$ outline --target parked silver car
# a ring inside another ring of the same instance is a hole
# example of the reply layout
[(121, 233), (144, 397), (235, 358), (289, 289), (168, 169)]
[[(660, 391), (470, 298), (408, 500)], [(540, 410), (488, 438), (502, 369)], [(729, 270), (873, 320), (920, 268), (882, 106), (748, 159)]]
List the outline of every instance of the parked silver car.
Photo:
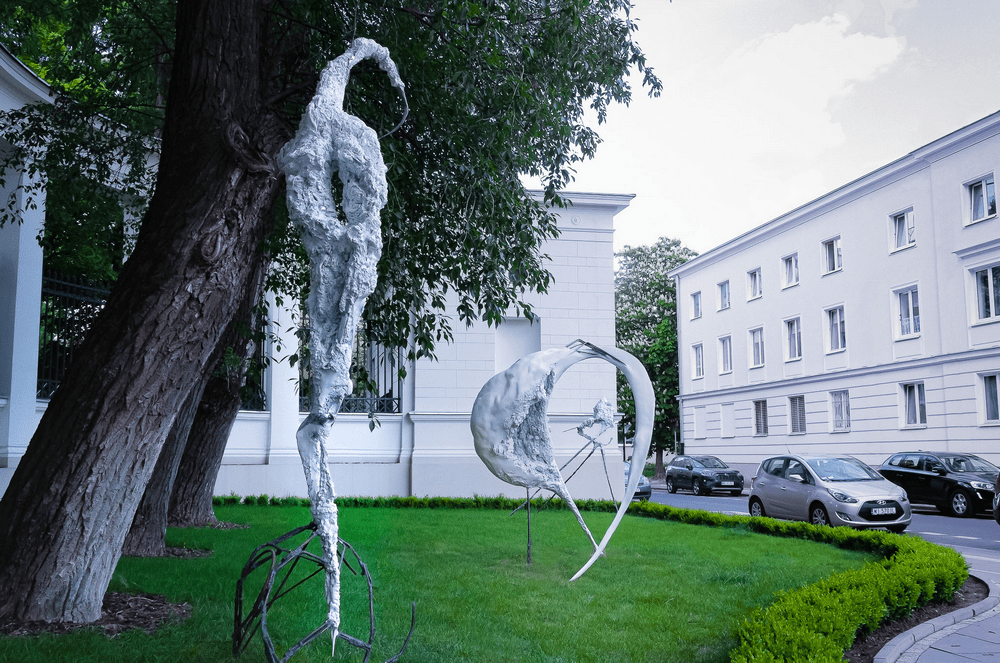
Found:
[(807, 456), (785, 455), (766, 459), (761, 464), (752, 480), (749, 501), (749, 515), (808, 521), (818, 525), (843, 525), (859, 528), (883, 527), (895, 532), (903, 532), (911, 522), (911, 508), (905, 490), (882, 477), (878, 472), (852, 456)]

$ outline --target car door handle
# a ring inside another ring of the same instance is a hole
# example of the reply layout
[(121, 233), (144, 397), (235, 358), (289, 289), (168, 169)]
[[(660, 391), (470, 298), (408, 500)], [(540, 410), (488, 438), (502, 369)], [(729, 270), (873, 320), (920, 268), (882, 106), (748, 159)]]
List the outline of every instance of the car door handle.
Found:
[(782, 491), (786, 491), (788, 489), (784, 486), (782, 486), (781, 489)]

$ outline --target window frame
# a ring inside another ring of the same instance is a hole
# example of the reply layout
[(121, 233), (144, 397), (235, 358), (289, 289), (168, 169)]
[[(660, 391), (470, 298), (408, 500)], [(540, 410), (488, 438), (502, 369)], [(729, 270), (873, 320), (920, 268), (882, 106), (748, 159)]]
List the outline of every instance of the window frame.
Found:
[(731, 307), (731, 289), (729, 280), (728, 279), (717, 284), (718, 302), (718, 311), (727, 310)]
[[(827, 346), (827, 354), (834, 354), (843, 352), (847, 350), (846, 331), (846, 323), (845, 308), (844, 304), (838, 304), (824, 309), (824, 314), (826, 324)], [(840, 328), (835, 331), (835, 326)], [(835, 313), (838, 320), (835, 321)], [(835, 347), (835, 338), (837, 342)]]
[(918, 429), (927, 427), (926, 400), (926, 389), (923, 381), (900, 383), (900, 397), (901, 401), (900, 424), (900, 429)]
[[(896, 340), (906, 340), (919, 337), (921, 333), (920, 324), (919, 283), (912, 283), (892, 289), (892, 304), (891, 309), (895, 316), (894, 328)], [(905, 312), (903, 300), (904, 295), (906, 299)]]
[[(801, 316), (794, 316), (796, 317), (784, 319), (785, 331), (784, 337), (785, 345), (785, 362), (802, 361), (802, 339)], [(797, 354), (793, 356), (792, 353), (793, 346), (792, 339), (792, 328), (793, 324), (795, 331), (795, 349), (797, 349)]]
[[(766, 359), (765, 355), (764, 338), (763, 334), (764, 330), (763, 326), (759, 326), (748, 330), (748, 341), (749, 349), (748, 358), (751, 362), (749, 368), (754, 369), (764, 367)], [(759, 340), (755, 340), (755, 336), (759, 336)], [(760, 361), (757, 363), (758, 356)]]
[[(910, 207), (898, 212), (893, 213), (889, 215), (890, 254), (895, 253), (916, 246), (915, 231), (915, 220), (913, 208)], [(900, 245), (901, 230), (906, 241)], [(900, 227), (900, 221), (903, 221)]]
[[(837, 235), (821, 242), (822, 251), (821, 258), (821, 263), (824, 276), (842, 271), (843, 267), (842, 255), (841, 236)], [(831, 259), (835, 265), (831, 268)]]
[(704, 352), (702, 343), (692, 344), (692, 369), (693, 375), (692, 379), (696, 380), (704, 378)]
[(759, 299), (763, 297), (762, 277), (761, 267), (758, 267), (747, 271), (747, 301), (751, 301)]
[(691, 320), (702, 318), (702, 300), (701, 291), (698, 291), (691, 294), (692, 310)]
[(768, 436), (768, 422), (767, 399), (752, 400), (754, 413), (753, 417), (754, 429), (754, 437), (763, 437)]
[(719, 359), (720, 375), (730, 374), (733, 372), (732, 353), (732, 339), (731, 335), (719, 337)]
[[(979, 381), (982, 385), (981, 390), (976, 390), (982, 394), (982, 418), (981, 425), (988, 426), (1000, 426), (1000, 370), (993, 372), (979, 373)], [(992, 381), (992, 393), (991, 395), (989, 385)]]
[[(972, 280), (972, 296), (974, 304), (973, 325), (1000, 323), (1000, 263), (994, 262), (970, 268), (969, 272)], [(980, 273), (985, 273), (986, 283), (986, 299), (982, 300), (982, 291), (980, 285)], [(983, 304), (992, 310), (983, 317), (984, 308)]]
[[(851, 428), (850, 401), (849, 389), (838, 390), (830, 391), (830, 422), (831, 432), (836, 433), (850, 432)], [(838, 404), (842, 412), (838, 420)]]
[[(797, 251), (782, 258), (782, 290), (799, 285), (800, 281)], [(794, 280), (790, 279), (789, 269), (793, 272)]]
[(806, 434), (807, 430), (805, 403), (804, 395), (788, 396), (789, 426), (789, 435), (802, 435)]
[[(963, 185), (965, 193), (967, 226), (973, 225), (997, 217), (995, 177), (993, 171), (967, 181)], [(980, 186), (983, 192), (982, 201), (983, 212), (982, 216), (976, 217), (976, 196), (975, 189)], [(988, 192), (992, 189), (993, 195), (993, 209), (991, 213), (988, 206)]]

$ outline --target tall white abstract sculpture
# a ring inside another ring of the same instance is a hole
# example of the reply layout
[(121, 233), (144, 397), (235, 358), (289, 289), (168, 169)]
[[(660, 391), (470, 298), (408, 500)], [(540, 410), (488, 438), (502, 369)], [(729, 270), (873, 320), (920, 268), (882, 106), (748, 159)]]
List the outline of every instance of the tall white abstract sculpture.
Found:
[[(376, 61), (405, 99), (403, 84), (387, 49), (370, 40), (360, 38), (323, 70), (317, 91), (307, 108), (295, 137), (281, 150), (278, 161), (286, 177), (287, 201), (290, 218), (300, 230), (311, 265), (310, 293), (306, 304), (311, 324), (310, 347), (312, 401), (310, 413), (295, 435), (305, 474), (313, 516), (322, 545), (326, 576), (325, 588), (332, 638), (335, 645), (340, 625), (339, 567), (337, 548), (338, 529), (334, 487), (328, 466), (326, 441), (343, 400), (353, 390), (349, 374), (355, 332), (368, 296), (375, 290), (378, 263), (381, 254), (380, 211), (387, 201), (386, 170), (375, 131), (343, 110), (344, 94), (351, 68), (366, 57)], [(346, 224), (340, 217), (330, 188), (334, 173), (338, 173), (343, 186), (342, 206)]]
[[(545, 350), (525, 356), (506, 370), (490, 379), (481, 390), (474, 404), (471, 417), (471, 426), (477, 453), (492, 473), (505, 482), (527, 488), (543, 488), (558, 494), (571, 509), (594, 546), (593, 556), (570, 580), (578, 579), (601, 555), (633, 498), (650, 447), (655, 405), (654, 392), (646, 370), (635, 356), (617, 348), (601, 348), (580, 339), (565, 347)], [(619, 368), (625, 375), (633, 392), (636, 406), (636, 429), (628, 484), (623, 501), (600, 543), (595, 542), (566, 487), (554, 458), (547, 416), (548, 401), (558, 378), (572, 365), (590, 358), (604, 359)]]

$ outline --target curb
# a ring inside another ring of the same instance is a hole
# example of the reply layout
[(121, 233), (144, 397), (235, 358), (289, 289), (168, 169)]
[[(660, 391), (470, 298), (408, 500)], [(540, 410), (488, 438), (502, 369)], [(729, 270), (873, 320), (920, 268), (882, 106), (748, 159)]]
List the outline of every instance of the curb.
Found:
[(895, 663), (899, 657), (919, 641), (941, 630), (980, 615), (1000, 604), (1000, 585), (990, 580), (971, 575), (987, 584), (989, 591), (988, 597), (982, 601), (971, 606), (965, 607), (923, 623), (897, 636), (886, 644), (874, 657), (873, 663)]

